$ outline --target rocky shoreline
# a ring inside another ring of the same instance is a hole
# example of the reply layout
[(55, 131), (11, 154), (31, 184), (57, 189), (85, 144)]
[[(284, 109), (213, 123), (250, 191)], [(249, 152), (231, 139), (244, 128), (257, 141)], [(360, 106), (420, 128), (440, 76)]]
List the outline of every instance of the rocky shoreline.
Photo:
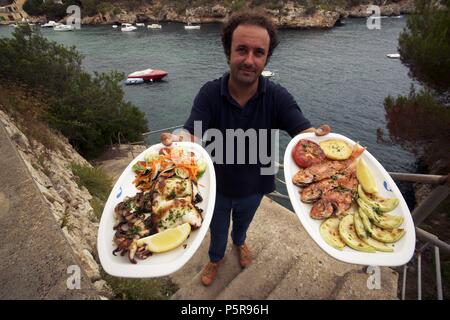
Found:
[[(96, 15), (92, 16), (82, 16), (81, 23), (84, 25), (108, 25), (121, 23), (125, 22), (130, 23), (141, 23), (172, 22), (185, 23), (189, 21), (196, 24), (219, 23), (226, 21), (232, 12), (231, 9), (221, 4), (200, 6), (195, 8), (187, 9), (181, 13), (179, 9), (174, 5), (161, 6), (160, 2), (156, 2), (152, 5), (143, 5), (136, 10), (130, 11), (123, 9), (114, 8), (114, 10), (100, 12)], [(364, 18), (373, 15), (368, 9), (370, 5), (360, 5), (349, 8), (343, 8), (335, 7), (334, 9), (326, 10), (319, 8), (307, 8), (292, 1), (288, 1), (279, 8), (275, 9), (262, 8), (272, 19), (275, 24), (280, 28), (302, 29), (317, 28), (332, 28), (339, 23), (342, 19), (351, 18)], [(380, 16), (396, 16), (413, 13), (414, 9), (414, 0), (402, 0), (398, 2), (380, 6)], [(39, 23), (46, 22), (47, 18), (44, 16), (39, 17), (32, 17), (31, 21)]]

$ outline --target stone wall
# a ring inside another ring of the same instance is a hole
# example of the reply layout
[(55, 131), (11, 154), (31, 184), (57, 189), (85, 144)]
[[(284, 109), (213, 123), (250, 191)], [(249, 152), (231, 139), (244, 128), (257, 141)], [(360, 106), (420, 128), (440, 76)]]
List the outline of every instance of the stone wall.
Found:
[(102, 296), (109, 297), (113, 295), (112, 291), (105, 281), (101, 279), (101, 275), (96, 245), (97, 233), (99, 222), (94, 213), (89, 201), (93, 198), (86, 188), (78, 186), (76, 182), (77, 177), (73, 175), (70, 164), (75, 163), (87, 166), (92, 166), (75, 151), (63, 136), (55, 134), (54, 138), (59, 146), (56, 150), (49, 150), (40, 143), (29, 139), (21, 132), (8, 115), (0, 111), (0, 120), (6, 128), (7, 133), (16, 146), (18, 153), (24, 161), (35, 183), (39, 189), (66, 239), (79, 259), (82, 267), (93, 285)]

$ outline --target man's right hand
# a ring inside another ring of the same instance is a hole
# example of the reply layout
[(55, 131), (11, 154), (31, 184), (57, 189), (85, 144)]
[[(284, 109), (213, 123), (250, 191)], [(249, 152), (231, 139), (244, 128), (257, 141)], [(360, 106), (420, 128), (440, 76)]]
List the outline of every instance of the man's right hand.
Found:
[(170, 146), (171, 145), (173, 141), (178, 141), (178, 136), (175, 135), (167, 132), (163, 132), (165, 133), (161, 133), (160, 138), (161, 141), (163, 145), (168, 146)]
[(173, 142), (187, 141), (191, 141), (195, 142), (199, 140), (187, 131), (183, 130), (182, 130), (178, 132), (180, 133), (178, 134), (174, 134), (166, 132), (162, 133), (161, 132), (160, 139), (162, 143), (162, 144), (166, 146), (170, 146)]

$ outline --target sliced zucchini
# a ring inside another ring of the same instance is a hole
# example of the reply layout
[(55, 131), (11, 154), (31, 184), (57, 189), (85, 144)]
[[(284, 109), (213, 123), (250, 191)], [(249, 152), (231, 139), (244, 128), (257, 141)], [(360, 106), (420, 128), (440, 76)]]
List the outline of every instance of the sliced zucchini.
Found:
[(397, 228), (393, 229), (388, 229), (384, 230), (372, 224), (367, 216), (364, 211), (360, 209), (359, 212), (362, 221), (366, 230), (372, 238), (373, 238), (384, 243), (392, 243), (397, 241), (403, 237), (405, 233), (406, 233), (404, 229)]
[(331, 246), (339, 250), (341, 250), (345, 247), (345, 243), (341, 238), (339, 234), (339, 226), (340, 222), (339, 218), (335, 217), (327, 219), (323, 221), (320, 227), (320, 233), (325, 242)]
[(361, 208), (359, 208), (359, 215), (363, 223), (365, 229), (369, 237), (371, 237), (373, 232), (373, 227), (372, 223), (371, 223), (369, 218)]
[(379, 221), (374, 223), (376, 224), (375, 225), (383, 229), (393, 229), (398, 227), (403, 223), (404, 219), (402, 216), (396, 216), (388, 214), (384, 214), (382, 215), (378, 215), (379, 219)]
[(387, 252), (393, 252), (393, 248), (368, 236), (363, 223), (360, 215), (359, 212), (354, 215), (354, 219), (355, 227), (357, 234), (361, 240), (378, 251)]
[(402, 224), (404, 220), (402, 216), (396, 216), (388, 214), (379, 214), (374, 210), (378, 209), (369, 205), (365, 202), (360, 199), (357, 199), (358, 204), (367, 216), (369, 218), (370, 222), (379, 227), (385, 229), (393, 229), (398, 227)]
[(398, 205), (399, 203), (399, 199), (395, 198), (385, 198), (378, 195), (369, 195), (365, 193), (361, 185), (358, 185), (358, 192), (359, 198), (360, 198), (369, 205), (375, 208), (377, 208), (376, 211), (387, 212), (394, 210)]
[(373, 226), (373, 232), (372, 237), (377, 240), (386, 243), (392, 243), (396, 242), (402, 238), (406, 232), (405, 230), (401, 228), (397, 228), (389, 230), (387, 229), (385, 230), (375, 226)]
[(394, 250), (393, 248), (385, 244), (370, 237), (369, 238), (363, 239), (361, 240), (363, 241), (367, 244), (374, 248), (375, 248), (375, 250), (383, 252), (393, 252)]
[(369, 236), (366, 230), (359, 214), (359, 212), (357, 212), (353, 215), (354, 217), (354, 223), (356, 232), (359, 238), (362, 240), (369, 238)]
[(343, 241), (350, 247), (356, 250), (371, 253), (375, 252), (375, 249), (362, 241), (357, 235), (355, 231), (354, 223), (354, 219), (353, 215), (346, 215), (341, 221), (339, 225), (339, 233)]
[(368, 204), (359, 198), (357, 200), (360, 210), (363, 210), (366, 215), (369, 219), (371, 223), (373, 223), (378, 222), (379, 218), (379, 217), (375, 210), (377, 210), (377, 207), (374, 207)]

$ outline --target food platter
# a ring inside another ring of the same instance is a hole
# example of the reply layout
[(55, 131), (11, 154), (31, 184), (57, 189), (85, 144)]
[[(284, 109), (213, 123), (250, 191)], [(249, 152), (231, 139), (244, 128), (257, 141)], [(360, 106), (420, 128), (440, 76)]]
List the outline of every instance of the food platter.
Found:
[(172, 250), (166, 252), (156, 253), (144, 260), (140, 260), (135, 264), (130, 263), (126, 257), (119, 255), (112, 255), (116, 247), (113, 241), (115, 233), (114, 227), (117, 222), (115, 216), (115, 209), (116, 205), (128, 197), (134, 197), (138, 191), (133, 182), (135, 179), (136, 175), (132, 168), (134, 164), (139, 161), (145, 161), (145, 155), (149, 153), (153, 153), (157, 152), (164, 147), (161, 143), (152, 146), (137, 156), (127, 167), (120, 176), (112, 190), (105, 205), (99, 226), (97, 243), (100, 261), (103, 268), (108, 274), (119, 277), (134, 278), (143, 278), (160, 277), (173, 273), (182, 267), (194, 254), (199, 247), (207, 232), (210, 224), (214, 208), (216, 193), (216, 182), (214, 168), (212, 161), (208, 153), (199, 144), (188, 142), (176, 142), (171, 146), (176, 147), (180, 147), (187, 151), (194, 153), (196, 157), (202, 158), (206, 163), (207, 168), (205, 172), (198, 181), (198, 190), (203, 200), (197, 205), (202, 211), (203, 220), (199, 228), (192, 231), (187, 239), (183, 244)]
[(300, 188), (293, 183), (293, 177), (300, 169), (294, 161), (292, 155), (293, 149), (301, 139), (306, 139), (318, 143), (331, 139), (344, 140), (348, 145), (353, 147), (356, 143), (352, 140), (342, 135), (334, 133), (319, 137), (312, 133), (305, 133), (296, 136), (291, 140), (286, 149), (284, 157), (284, 173), (288, 194), (293, 208), (301, 223), (307, 232), (320, 248), (336, 259), (348, 263), (375, 266), (398, 266), (407, 263), (412, 257), (414, 252), (416, 239), (415, 232), (415, 227), (408, 207), (400, 191), (395, 183), (388, 173), (383, 167), (369, 151), (365, 150), (360, 156), (373, 174), (380, 196), (388, 198), (395, 198), (399, 199), (398, 206), (388, 214), (403, 217), (403, 221), (400, 227), (406, 231), (404, 236), (392, 246), (394, 252), (381, 252), (377, 251), (372, 253), (357, 251), (348, 247), (339, 250), (329, 245), (322, 237), (319, 230), (323, 220), (319, 220), (311, 218), (310, 213), (312, 204), (302, 202), (299, 194)]

